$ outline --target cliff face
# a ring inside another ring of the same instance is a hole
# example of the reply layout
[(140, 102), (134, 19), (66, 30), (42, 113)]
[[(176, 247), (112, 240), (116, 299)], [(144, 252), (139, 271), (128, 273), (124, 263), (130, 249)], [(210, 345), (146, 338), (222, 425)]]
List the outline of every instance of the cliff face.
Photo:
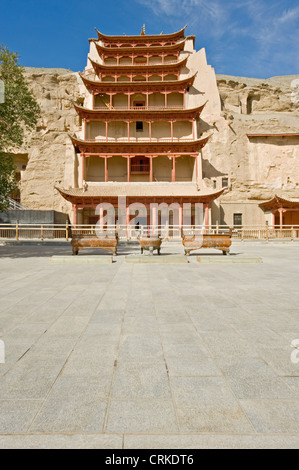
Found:
[(222, 106), (222, 113), (229, 128), (224, 137), (224, 142), (215, 145), (215, 165), (224, 168), (222, 161), (227, 159), (225, 166), (230, 176), (231, 191), (224, 196), (225, 200), (269, 199), (276, 193), (291, 197), (299, 195), (299, 138), (294, 136), (278, 137), (248, 137), (247, 134), (287, 134), (298, 133), (299, 125), (299, 76), (293, 76), (275, 77), (265, 80), (224, 76), (218, 75), (217, 80)]
[(62, 69), (26, 69), (26, 78), (41, 108), (41, 118), (38, 123), (37, 129), (28, 137), (26, 145), (21, 150), (22, 154), (28, 153), (28, 165), (22, 177), (21, 190), (21, 198), (22, 204), (32, 209), (52, 209), (64, 212), (68, 212), (70, 208), (55, 189), (55, 186), (59, 185), (67, 187), (74, 186), (78, 163), (68, 134), (80, 131), (80, 123), (72, 102), (81, 102), (80, 87), (80, 79), (78, 74)]
[[(214, 134), (203, 151), (203, 170), (205, 185), (221, 187), (223, 177), (228, 175), (230, 191), (223, 196), (220, 201), (241, 201), (269, 199), (276, 193), (286, 197), (299, 196), (299, 152), (298, 137), (276, 137), (248, 138), (247, 134), (277, 134), (298, 133), (299, 125), (299, 76), (276, 77), (265, 80), (216, 75), (222, 110), (220, 116), (205, 116), (199, 125), (199, 132), (203, 134)], [(78, 74), (67, 70), (59, 69), (26, 69), (27, 79), (41, 107), (42, 113), (37, 130), (29, 136), (26, 146), (20, 150), (21, 155), (28, 154), (28, 165), (23, 174), (21, 187), (22, 203), (31, 209), (52, 209), (64, 212), (70, 212), (70, 205), (55, 191), (55, 186), (72, 187), (78, 185), (78, 171), (79, 163), (68, 135), (81, 131), (79, 119), (73, 108), (73, 102), (83, 103), (84, 91)], [(202, 96), (203, 103), (209, 97)]]

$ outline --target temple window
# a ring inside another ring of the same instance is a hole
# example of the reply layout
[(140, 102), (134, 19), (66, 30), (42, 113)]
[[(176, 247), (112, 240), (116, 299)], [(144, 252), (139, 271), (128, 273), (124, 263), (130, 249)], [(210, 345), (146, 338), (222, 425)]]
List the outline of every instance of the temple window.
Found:
[(228, 187), (228, 185), (229, 181), (227, 177), (223, 177), (222, 180), (222, 187)]
[(143, 156), (136, 156), (131, 159), (131, 173), (134, 174), (148, 174), (150, 171), (149, 159)]
[(242, 226), (242, 213), (234, 213), (233, 216), (233, 225), (236, 226)]

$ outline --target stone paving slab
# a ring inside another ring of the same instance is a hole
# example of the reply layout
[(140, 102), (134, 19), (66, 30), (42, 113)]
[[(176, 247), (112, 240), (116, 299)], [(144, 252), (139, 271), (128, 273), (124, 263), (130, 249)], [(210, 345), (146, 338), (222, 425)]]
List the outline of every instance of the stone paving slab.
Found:
[(260, 258), (248, 258), (231, 256), (227, 256), (217, 257), (219, 256), (212, 257), (208, 257), (198, 256), (196, 260), (200, 263), (252, 263), (262, 263), (264, 259)]
[[(0, 247), (0, 340), (5, 343), (5, 363), (0, 365), (0, 448), (224, 448), (299, 448), (299, 364), (291, 360), (294, 347), (290, 344), (298, 337), (298, 304), (299, 244), (232, 244), (232, 256), (228, 259), (263, 259), (263, 263), (198, 263), (196, 255), (188, 257), (188, 263), (166, 264), (127, 263), (125, 257), (138, 252), (139, 247), (122, 245), (113, 263), (57, 264), (50, 262), (51, 256), (65, 256), (76, 259), (69, 254), (69, 246), (48, 246), (20, 245)], [(184, 257), (182, 245), (164, 244), (163, 255)], [(97, 260), (108, 257), (94, 253)]]
[(151, 255), (153, 256), (147, 255), (136, 255), (132, 254), (134, 255), (129, 255), (125, 257), (126, 263), (143, 263), (156, 264), (154, 263), (163, 264), (171, 264), (188, 263), (188, 257), (183, 255)]
[(74, 256), (68, 255), (70, 256), (55, 256), (51, 257), (51, 263), (56, 264), (66, 263), (69, 264), (81, 264), (88, 263), (105, 264), (112, 263), (113, 261), (113, 257), (111, 256), (106, 255), (90, 256)]

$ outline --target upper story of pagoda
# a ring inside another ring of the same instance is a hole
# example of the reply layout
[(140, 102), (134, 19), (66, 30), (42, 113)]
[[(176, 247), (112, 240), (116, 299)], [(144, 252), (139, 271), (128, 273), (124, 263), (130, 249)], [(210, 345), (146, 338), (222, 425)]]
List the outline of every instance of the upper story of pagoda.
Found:
[[(176, 72), (178, 67), (183, 66), (180, 62), (180, 55), (185, 49), (187, 39), (192, 39), (194, 45), (194, 36), (185, 37), (185, 27), (179, 31), (175, 33), (165, 35), (161, 33), (160, 35), (145, 35), (144, 29), (141, 35), (137, 36), (107, 36), (97, 31), (98, 39), (89, 39), (91, 51), (89, 57), (94, 63), (91, 64), (95, 69), (96, 73), (108, 72), (107, 67), (112, 66), (142, 66), (165, 65), (167, 71), (168, 67)], [(106, 66), (103, 68), (99, 69), (100, 66)]]
[[(145, 31), (143, 28), (140, 35), (135, 35), (109, 36), (104, 34), (100, 32), (96, 29), (98, 37), (98, 41), (100, 41), (105, 48), (111, 48), (132, 47), (130, 48), (139, 47), (168, 46), (175, 44), (181, 40), (184, 39), (186, 26), (180, 30), (180, 31), (165, 35), (162, 33), (159, 35), (145, 35)], [(90, 39), (90, 41), (94, 41), (94, 39)]]

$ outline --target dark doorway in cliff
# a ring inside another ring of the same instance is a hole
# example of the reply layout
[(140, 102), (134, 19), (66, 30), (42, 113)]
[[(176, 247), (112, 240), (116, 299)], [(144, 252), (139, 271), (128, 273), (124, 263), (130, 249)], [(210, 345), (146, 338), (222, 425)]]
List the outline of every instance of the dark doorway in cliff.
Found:
[(261, 96), (253, 94), (255, 95), (249, 95), (247, 99), (247, 114), (252, 114), (252, 113), (254, 109), (254, 101), (259, 101)]

